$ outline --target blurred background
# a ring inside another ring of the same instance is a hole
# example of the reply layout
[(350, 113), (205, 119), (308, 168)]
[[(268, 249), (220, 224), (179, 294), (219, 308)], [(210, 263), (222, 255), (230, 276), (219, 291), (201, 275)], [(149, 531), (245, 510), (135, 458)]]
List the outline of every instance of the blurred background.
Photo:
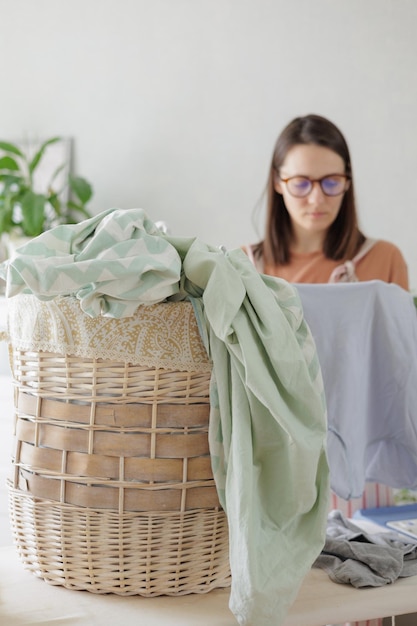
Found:
[(417, 186), (414, 181), (417, 169), (416, 121), (417, 99), (417, 3), (413, 0), (153, 0), (16, 0), (12, 3), (0, 0), (2, 77), (0, 89), (0, 140), (35, 141), (58, 135), (72, 139), (74, 171), (83, 175), (93, 184), (94, 194), (90, 207), (95, 214), (108, 208), (144, 208), (152, 220), (165, 220), (173, 234), (198, 237), (211, 244), (233, 248), (263, 237), (262, 196), (275, 138), (292, 117), (313, 112), (330, 117), (346, 135), (352, 154), (362, 228), (372, 237), (389, 239), (401, 248), (409, 265), (412, 289), (417, 289)]

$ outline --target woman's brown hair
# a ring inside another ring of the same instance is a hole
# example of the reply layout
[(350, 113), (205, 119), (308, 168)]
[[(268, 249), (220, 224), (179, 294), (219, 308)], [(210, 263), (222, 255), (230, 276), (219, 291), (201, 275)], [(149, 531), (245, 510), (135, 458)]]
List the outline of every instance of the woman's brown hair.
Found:
[(353, 184), (351, 163), (348, 145), (341, 131), (331, 122), (325, 118), (318, 115), (311, 114), (303, 117), (297, 117), (288, 124), (281, 133), (275, 145), (266, 189), (267, 199), (266, 233), (264, 240), (254, 247), (254, 256), (263, 258), (264, 265), (282, 265), (290, 263), (290, 245), (292, 237), (292, 231), (291, 220), (282, 196), (275, 189), (275, 179), (290, 149), (296, 145), (305, 144), (312, 144), (329, 148), (341, 156), (345, 164), (345, 172), (351, 179), (350, 184), (344, 195), (338, 215), (327, 232), (323, 247), (323, 253), (330, 259), (339, 260), (352, 258), (365, 240), (365, 236), (359, 231)]

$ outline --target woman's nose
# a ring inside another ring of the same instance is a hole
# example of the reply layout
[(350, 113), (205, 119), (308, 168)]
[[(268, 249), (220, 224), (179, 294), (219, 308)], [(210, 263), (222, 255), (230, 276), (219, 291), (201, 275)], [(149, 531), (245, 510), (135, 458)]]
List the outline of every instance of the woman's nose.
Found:
[(308, 195), (308, 200), (313, 203), (323, 199), (324, 198), (324, 194), (320, 185), (320, 181), (314, 181), (312, 184), (312, 188), (309, 194)]

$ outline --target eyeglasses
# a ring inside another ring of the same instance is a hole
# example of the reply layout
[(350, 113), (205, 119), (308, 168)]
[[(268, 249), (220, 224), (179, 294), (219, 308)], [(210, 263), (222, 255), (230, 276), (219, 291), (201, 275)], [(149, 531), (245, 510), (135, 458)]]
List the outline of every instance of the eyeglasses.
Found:
[(290, 194), (295, 197), (305, 197), (312, 191), (314, 183), (318, 182), (323, 192), (327, 196), (337, 196), (342, 194), (347, 190), (350, 177), (346, 175), (332, 174), (318, 179), (313, 179), (303, 176), (296, 176), (284, 179), (285, 178), (280, 178), (281, 181), (287, 185), (287, 189)]

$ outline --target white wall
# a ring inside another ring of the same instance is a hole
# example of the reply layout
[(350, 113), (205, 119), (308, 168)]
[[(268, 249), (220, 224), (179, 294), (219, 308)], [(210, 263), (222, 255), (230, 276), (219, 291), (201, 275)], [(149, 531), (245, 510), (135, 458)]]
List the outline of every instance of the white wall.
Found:
[(417, 83), (417, 0), (49, 0), (0, 0), (1, 34), (0, 139), (13, 139), (27, 134), (43, 137), (59, 134), (74, 137), (76, 170), (94, 183), (94, 213), (112, 207), (144, 207), (152, 219), (166, 219), (175, 235), (200, 236), (205, 242), (233, 247), (258, 238), (250, 219), (264, 187), (273, 145), (280, 130), (295, 115), (315, 112), (330, 117), (345, 132), (352, 151), (362, 226), (370, 236), (390, 239), (401, 247), (410, 267), (411, 287), (417, 288), (417, 152), (416, 141)]

